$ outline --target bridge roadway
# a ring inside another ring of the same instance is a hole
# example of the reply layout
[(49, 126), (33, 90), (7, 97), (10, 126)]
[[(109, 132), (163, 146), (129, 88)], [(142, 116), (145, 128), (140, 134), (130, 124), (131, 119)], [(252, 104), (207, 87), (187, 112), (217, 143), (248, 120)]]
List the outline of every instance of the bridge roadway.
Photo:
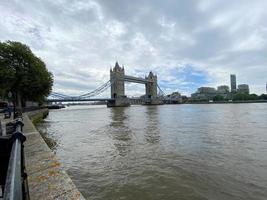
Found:
[(125, 75), (124, 77), (124, 81), (136, 83), (140, 83), (144, 84), (148, 83), (152, 83), (153, 81), (138, 77), (136, 77)]
[(54, 99), (48, 99), (47, 102), (74, 102), (78, 101), (82, 102), (87, 101), (110, 101), (115, 99), (111, 98), (70, 98), (72, 97), (68, 98)]
[[(111, 101), (116, 99), (112, 98), (73, 98), (69, 97), (71, 98), (59, 99), (48, 99), (47, 102), (52, 102), (50, 103), (55, 102), (76, 102), (81, 101), (79, 102), (92, 101)], [(135, 97), (131, 98), (128, 99), (132, 100), (141, 100), (141, 98)]]

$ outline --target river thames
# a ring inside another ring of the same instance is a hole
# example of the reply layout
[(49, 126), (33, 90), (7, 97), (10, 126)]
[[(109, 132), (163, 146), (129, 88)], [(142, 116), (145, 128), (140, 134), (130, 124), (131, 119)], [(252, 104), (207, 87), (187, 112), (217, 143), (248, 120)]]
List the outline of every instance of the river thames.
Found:
[(182, 105), (142, 106), (133, 106), (125, 108), (106, 108), (106, 106), (72, 106), (64, 109), (51, 111), (48, 117), (37, 127), (52, 141), (53, 149), (78, 188), (87, 199), (105, 200), (109, 199), (150, 200), (174, 199), (195, 200), (267, 200), (267, 104), (261, 104), (218, 104)]

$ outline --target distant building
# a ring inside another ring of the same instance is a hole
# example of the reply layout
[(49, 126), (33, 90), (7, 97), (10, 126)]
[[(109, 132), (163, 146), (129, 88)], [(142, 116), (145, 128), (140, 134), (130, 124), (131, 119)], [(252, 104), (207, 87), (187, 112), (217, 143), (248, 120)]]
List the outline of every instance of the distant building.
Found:
[(238, 93), (244, 93), (249, 94), (249, 85), (245, 84), (242, 84), (238, 85), (238, 91), (237, 89)]
[(184, 95), (182, 95), (182, 103), (186, 103), (188, 101), (188, 97)]
[(178, 92), (172, 92), (174, 93), (170, 94), (170, 97), (178, 99), (181, 98), (181, 94)]
[(226, 100), (231, 98), (231, 96), (229, 86), (225, 85), (222, 85), (217, 87), (217, 91), (215, 88), (211, 87), (202, 87), (198, 88), (197, 92), (191, 94), (191, 101), (208, 101), (213, 100), (215, 96), (221, 96)]
[(206, 101), (213, 100), (213, 99), (217, 94), (217, 92), (215, 88), (209, 87), (201, 87), (199, 88), (198, 88), (197, 92), (192, 94), (191, 95), (191, 100), (196, 101)]
[(197, 90), (198, 93), (213, 94), (216, 93), (216, 89), (212, 87), (202, 87), (198, 88), (198, 92)]
[(223, 96), (225, 98), (223, 99), (227, 99), (231, 98), (229, 86), (225, 85), (220, 85), (222, 86), (218, 86), (217, 89), (217, 95)]
[(236, 75), (232, 74), (230, 76), (231, 88), (231, 92), (236, 92), (236, 88), (237, 90), (236, 85)]
[[(174, 92), (171, 94), (166, 96), (167, 98), (165, 99), (169, 100), (169, 104), (170, 103), (182, 103), (182, 97), (180, 93), (178, 92)], [(166, 102), (167, 104), (168, 102), (168, 101)]]
[[(195, 93), (191, 94), (191, 99), (190, 97), (189, 101), (208, 101), (212, 100), (217, 101), (224, 101), (233, 100), (234, 95), (235, 97), (236, 92), (245, 94), (249, 94), (249, 85), (247, 84), (239, 84), (237, 88), (236, 77), (235, 73), (230, 75), (231, 91), (230, 90), (229, 86), (225, 85), (221, 85), (217, 87), (217, 91), (215, 88), (211, 87), (200, 87)], [(267, 82), (266, 84), (266, 93), (267, 91)]]
[(229, 93), (229, 86), (225, 85), (222, 85), (217, 87), (217, 92), (220, 93)]

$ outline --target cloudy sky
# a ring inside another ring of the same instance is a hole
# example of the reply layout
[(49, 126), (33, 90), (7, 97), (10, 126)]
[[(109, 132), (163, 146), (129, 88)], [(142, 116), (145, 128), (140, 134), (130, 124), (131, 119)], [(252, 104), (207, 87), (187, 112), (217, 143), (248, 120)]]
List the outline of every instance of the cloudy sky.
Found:
[[(109, 80), (109, 69), (117, 61), (125, 66), (126, 74), (143, 77), (153, 70), (158, 76), (159, 84), (165, 92), (177, 91), (189, 95), (201, 86), (210, 86), (214, 87), (221, 84), (229, 84), (229, 77), (231, 73), (237, 74), (237, 83), (248, 83), (252, 92), (260, 94), (265, 92), (265, 86), (267, 79), (267, 0), (261, 0), (149, 0), (72, 0), (0, 0), (0, 41), (14, 40), (23, 42), (30, 46), (34, 53), (44, 60), (48, 68), (54, 75), (54, 91), (69, 94), (79, 94), (90, 91)], [(144, 86), (136, 84), (127, 84), (126, 88), (128, 96), (144, 94)], [(103, 95), (108, 95), (108, 91)]]

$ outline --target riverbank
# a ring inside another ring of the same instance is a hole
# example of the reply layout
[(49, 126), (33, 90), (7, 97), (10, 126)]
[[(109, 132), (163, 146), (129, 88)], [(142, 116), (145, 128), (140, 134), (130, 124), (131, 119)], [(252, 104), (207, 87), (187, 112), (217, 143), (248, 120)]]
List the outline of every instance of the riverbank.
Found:
[(30, 196), (31, 200), (51, 199), (78, 199), (83, 200), (84, 198), (72, 181), (71, 179), (63, 168), (61, 163), (58, 160), (56, 156), (47, 145), (42, 137), (33, 124), (40, 120), (49, 113), (47, 109), (25, 113), (23, 115), (23, 120), (24, 124), (23, 131), (27, 139), (24, 144), (25, 160), (28, 177), (28, 183)]
[(248, 103), (267, 103), (267, 100), (249, 100), (247, 101), (221, 101), (205, 102), (187, 102), (184, 104), (238, 104), (243, 103), (241, 104)]

